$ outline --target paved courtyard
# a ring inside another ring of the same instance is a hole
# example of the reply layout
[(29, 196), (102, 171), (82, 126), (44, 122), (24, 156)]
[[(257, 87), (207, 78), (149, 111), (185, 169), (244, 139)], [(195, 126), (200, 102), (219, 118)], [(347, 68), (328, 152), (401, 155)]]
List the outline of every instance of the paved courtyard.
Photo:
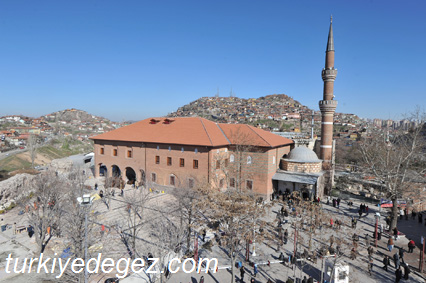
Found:
[[(373, 235), (375, 220), (374, 215), (378, 208), (370, 205), (370, 214), (364, 215), (358, 222), (357, 228), (353, 230), (349, 225), (351, 216), (358, 217), (357, 211), (360, 203), (354, 200), (354, 204), (351, 208), (345, 201), (341, 201), (340, 210), (322, 202), (321, 206), (335, 218), (344, 221), (343, 229), (349, 236), (355, 232), (361, 237), (357, 259), (352, 260), (347, 257), (342, 258), (350, 267), (349, 276), (349, 282), (394, 282), (395, 277), (393, 261), (387, 272), (382, 269), (382, 261), (384, 253), (391, 256), (401, 247), (407, 250), (408, 237), (412, 237), (418, 245), (413, 254), (405, 253), (405, 262), (411, 266), (410, 282), (425, 282), (425, 274), (419, 274), (418, 270), (419, 262), (419, 251), (420, 235), (426, 235), (426, 225), (418, 223), (417, 219), (413, 220), (399, 220), (398, 225), (401, 232), (408, 236), (401, 236), (395, 243), (395, 247), (391, 253), (386, 248), (388, 235), (383, 235), (373, 256), (374, 266), (371, 277), (367, 271), (367, 249), (364, 238), (366, 234)], [(269, 242), (256, 243), (256, 256), (251, 256), (250, 260), (257, 264), (259, 271), (254, 282), (265, 282), (269, 279), (273, 282), (284, 282), (289, 278), (300, 278), (312, 276), (315, 280), (319, 281), (321, 272), (321, 259), (314, 263), (308, 260), (302, 267), (299, 262), (297, 269), (292, 265), (284, 265), (278, 262), (279, 251)], [(95, 254), (100, 251), (114, 258), (128, 257), (127, 250), (121, 241), (118, 232), (111, 227), (123, 219), (127, 205), (122, 197), (116, 195), (112, 200), (109, 208), (101, 201), (97, 201), (93, 212), (97, 215), (94, 222), (100, 228), (103, 223), (107, 228), (107, 232), (103, 236), (99, 235), (98, 244), (91, 246), (91, 253)], [(45, 275), (23, 274), (5, 274), (5, 259), (10, 252), (16, 257), (32, 257), (36, 247), (34, 241), (29, 239), (26, 233), (14, 235), (10, 229), (0, 233), (0, 282), (41, 282), (49, 278), (54, 282), (61, 281)], [(219, 263), (218, 271), (200, 274), (196, 273), (187, 274), (181, 271), (170, 276), (167, 282), (198, 282), (203, 275), (206, 282), (230, 282), (231, 277), (230, 266), (230, 261), (225, 251), (215, 244), (210, 252), (204, 249), (200, 249), (199, 256), (203, 258), (217, 258)], [(157, 193), (153, 199), (156, 203), (151, 212), (147, 212), (146, 223), (156, 217), (155, 209), (161, 206), (173, 213), (173, 197), (166, 193)], [(17, 222), (17, 226), (27, 225), (25, 215), (18, 215), (19, 210), (16, 208), (6, 214), (1, 215), (2, 223), (10, 223)], [(288, 243), (279, 250), (288, 255), (293, 255), (294, 243), (291, 224), (294, 220), (294, 216), (288, 216), (289, 223), (284, 224), (290, 233)], [(47, 254), (61, 253), (67, 245), (60, 239), (53, 238), (48, 246)], [(275, 203), (263, 220), (274, 223), (277, 215), (281, 208), (281, 204)], [(133, 274), (119, 282), (150, 282), (146, 274), (138, 275)], [(244, 255), (240, 254), (239, 259), (245, 267), (245, 282), (250, 282), (254, 270), (248, 263), (244, 262)], [(323, 241), (340, 230), (325, 229), (320, 238), (314, 238), (313, 241)], [(99, 274), (90, 278), (90, 282), (103, 282), (112, 275)], [(143, 241), (148, 253), (150, 243), (147, 231), (142, 231), (141, 241)], [(213, 231), (207, 230), (206, 242), (214, 239)], [(136, 190), (126, 185), (125, 194), (131, 194)], [(235, 268), (236, 280), (240, 279), (240, 271)], [(383, 216), (381, 222), (386, 226)], [(203, 242), (199, 239), (201, 247)]]

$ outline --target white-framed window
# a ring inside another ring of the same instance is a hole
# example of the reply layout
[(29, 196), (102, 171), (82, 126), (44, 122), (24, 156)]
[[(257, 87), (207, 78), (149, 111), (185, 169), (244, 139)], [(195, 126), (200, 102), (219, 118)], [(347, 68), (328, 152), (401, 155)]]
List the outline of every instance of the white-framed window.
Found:
[(252, 158), (253, 157), (249, 156), (247, 158), (247, 164), (252, 164)]
[(231, 154), (230, 157), (230, 161), (232, 164), (235, 160), (235, 158), (233, 154)]
[(276, 162), (276, 157), (274, 156), (273, 155), (272, 164), (275, 164)]

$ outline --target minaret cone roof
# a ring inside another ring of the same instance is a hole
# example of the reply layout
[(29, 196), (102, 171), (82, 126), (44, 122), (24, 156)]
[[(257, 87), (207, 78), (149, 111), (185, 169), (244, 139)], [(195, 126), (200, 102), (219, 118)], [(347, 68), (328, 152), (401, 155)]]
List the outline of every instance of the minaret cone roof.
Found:
[(326, 52), (329, 51), (334, 51), (334, 42), (333, 38), (332, 21), (332, 17), (331, 15), (330, 22), (329, 34), (328, 36), (327, 47)]

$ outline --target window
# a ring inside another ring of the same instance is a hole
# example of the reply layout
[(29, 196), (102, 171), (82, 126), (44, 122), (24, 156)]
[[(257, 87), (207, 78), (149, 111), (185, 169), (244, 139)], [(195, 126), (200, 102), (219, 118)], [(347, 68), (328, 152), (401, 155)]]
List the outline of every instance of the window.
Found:
[(113, 149), (113, 156), (117, 156), (118, 154), (118, 150), (117, 149)]
[(182, 146), (181, 150), (182, 154), (184, 152), (184, 148)]
[(230, 186), (231, 188), (235, 188), (235, 178), (230, 178)]
[(198, 153), (198, 149), (196, 147), (195, 149), (195, 153)]
[(252, 190), (253, 186), (253, 182), (251, 180), (247, 180), (246, 183), (246, 187), (247, 189)]
[(232, 153), (230, 156), (230, 162), (233, 163), (235, 159), (234, 155)]
[(218, 159), (216, 162), (216, 169), (220, 169), (220, 162)]
[(170, 147), (169, 145), (168, 150), (171, 151), (171, 146)]
[(176, 176), (172, 175), (170, 177), (170, 184), (171, 186), (175, 186), (175, 177)]
[(132, 150), (128, 150), (127, 153), (127, 158), (132, 158)]
[(247, 158), (247, 164), (252, 164), (252, 158), (253, 157), (249, 156)]
[(225, 167), (228, 167), (229, 163), (229, 159), (225, 159)]
[(156, 181), (156, 173), (152, 173), (151, 175), (151, 179), (154, 184)]
[(274, 155), (273, 158), (272, 163), (275, 164), (276, 162), (276, 157)]
[(171, 157), (167, 157), (167, 165), (170, 166), (172, 165), (172, 158)]
[(198, 169), (198, 160), (193, 160), (193, 169)]
[(180, 158), (180, 167), (184, 167), (185, 163), (184, 165), (184, 159), (182, 158)]
[(157, 150), (159, 150), (159, 146), (157, 146)]
[(100, 148), (100, 154), (103, 155), (104, 155), (104, 148)]
[(222, 188), (224, 187), (224, 179), (220, 179), (219, 183), (219, 187)]
[(160, 164), (160, 156), (155, 156), (155, 162), (156, 164)]
[(192, 178), (188, 179), (188, 185), (190, 189), (191, 187), (191, 190), (194, 186), (194, 179), (190, 179)]

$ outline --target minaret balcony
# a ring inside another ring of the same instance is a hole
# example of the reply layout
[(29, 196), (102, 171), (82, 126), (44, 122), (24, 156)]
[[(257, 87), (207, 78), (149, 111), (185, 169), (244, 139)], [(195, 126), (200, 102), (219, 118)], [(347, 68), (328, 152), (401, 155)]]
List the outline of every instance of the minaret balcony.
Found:
[(337, 69), (331, 68), (333, 69), (323, 69), (322, 72), (322, 77), (323, 81), (334, 81), (337, 75)]
[(319, 107), (321, 112), (335, 112), (335, 110), (337, 107), (338, 101), (334, 100), (322, 100), (320, 101), (319, 102)]

